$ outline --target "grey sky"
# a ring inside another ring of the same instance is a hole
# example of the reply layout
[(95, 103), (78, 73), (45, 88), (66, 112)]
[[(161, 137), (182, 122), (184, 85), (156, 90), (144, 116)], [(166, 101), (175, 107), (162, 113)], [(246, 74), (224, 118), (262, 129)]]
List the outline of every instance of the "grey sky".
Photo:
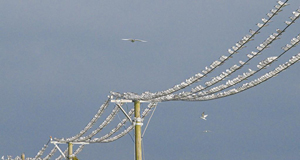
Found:
[[(249, 29), (257, 29), (256, 23), (261, 22), (261, 18), (267, 18), (266, 13), (276, 5), (276, 0), (263, 1), (258, 0), (244, 1), (234, 0), (220, 1), (216, 0), (162, 1), (157, 0), (149, 1), (79, 1), (6, 1), (0, 1), (0, 75), (0, 129), (0, 156), (5, 155), (19, 156), (23, 151), (29, 157), (34, 157), (51, 136), (60, 138), (74, 136), (90, 121), (111, 91), (141, 93), (145, 91), (155, 92), (167, 89), (199, 72), (223, 55), (228, 55), (227, 50), (248, 33)], [(189, 159), (262, 160), (269, 159), (276, 160), (299, 158), (299, 116), (300, 112), (299, 103), (300, 85), (299, 64), (295, 64), (291, 68), (259, 86), (236, 95), (211, 101), (197, 102), (169, 102), (159, 103), (143, 140), (144, 158), (160, 160)], [(89, 145), (78, 155), (78, 159), (134, 159), (133, 142), (128, 135), (115, 142)], [(256, 50), (255, 47), (278, 28), (283, 28), (294, 10), (299, 8), (300, 2), (296, 0), (289, 0), (290, 5), (285, 8), (247, 47), (204, 80), (204, 82), (241, 60), (245, 60), (248, 53)], [(299, 20), (287, 30), (283, 36), (249, 64), (248, 68), (256, 69), (256, 64), (264, 58), (280, 54), (283, 46), (300, 33)], [(292, 56), (299, 53), (299, 45), (291, 50), (268, 69), (254, 76), (251, 80), (260, 76), (288, 60)], [(121, 38), (134, 38), (145, 39), (148, 43), (134, 43), (122, 41)], [(202, 111), (208, 114), (207, 121), (200, 120)], [(112, 110), (113, 105), (109, 106), (106, 115)], [(211, 130), (211, 133), (203, 133), (204, 130)], [(126, 108), (130, 108), (134, 104), (127, 104)], [(144, 109), (147, 104), (141, 104)]]

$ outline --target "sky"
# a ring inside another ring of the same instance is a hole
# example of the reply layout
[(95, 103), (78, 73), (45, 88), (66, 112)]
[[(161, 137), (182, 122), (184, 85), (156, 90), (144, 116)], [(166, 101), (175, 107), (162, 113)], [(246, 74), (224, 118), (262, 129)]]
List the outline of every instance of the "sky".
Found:
[[(245, 1), (233, 0), (221, 1), (217, 0), (159, 1), (116, 0), (90, 1), (13, 1), (4, 0), (0, 2), (0, 116), (0, 156), (5, 155), (19, 156), (24, 152), (27, 157), (34, 157), (37, 153), (48, 141), (50, 137), (66, 138), (77, 134), (93, 117), (112, 91), (141, 93), (145, 91), (155, 92), (168, 89), (201, 71), (223, 55), (228, 55), (227, 50), (249, 33), (249, 29), (257, 29), (256, 23), (261, 23), (261, 18), (267, 18), (266, 14), (278, 3), (274, 0), (250, 0)], [(266, 160), (297, 159), (300, 155), (299, 136), (300, 130), (299, 103), (300, 85), (299, 62), (270, 80), (244, 92), (231, 96), (210, 101), (188, 102), (159, 102), (143, 138), (143, 159), (170, 160), (196, 159), (211, 160)], [(199, 83), (204, 83), (239, 61), (247, 59), (246, 55), (252, 51), (278, 28), (285, 28), (285, 22), (300, 5), (299, 0), (289, 0), (290, 5), (286, 6), (247, 46), (225, 64)], [(76, 156), (80, 159), (134, 159), (134, 145), (131, 133), (114, 142), (88, 145)], [(257, 63), (268, 57), (279, 55), (282, 51), (281, 47), (289, 43), (292, 38), (300, 34), (299, 19), (276, 41), (258, 57), (253, 60), (246, 68), (256, 69)], [(257, 75), (251, 77), (250, 81), (277, 67), (299, 52), (300, 48), (296, 46), (269, 67)], [(110, 104), (95, 126), (99, 125), (112, 110), (115, 104)], [(123, 38), (136, 38), (146, 40), (146, 43), (122, 41)], [(116, 118), (103, 134), (105, 134), (119, 122)], [(208, 116), (206, 121), (199, 118), (204, 110)], [(46, 156), (54, 146), (51, 143), (42, 157)], [(132, 103), (124, 104), (124, 109), (128, 110), (133, 107)], [(148, 103), (142, 103), (141, 107), (146, 108)], [(149, 116), (144, 120), (144, 124), (149, 121)], [(52, 159), (59, 156), (58, 151)], [(212, 131), (204, 134), (205, 129)], [(66, 145), (59, 145), (64, 150)], [(123, 118), (121, 111), (118, 116)]]

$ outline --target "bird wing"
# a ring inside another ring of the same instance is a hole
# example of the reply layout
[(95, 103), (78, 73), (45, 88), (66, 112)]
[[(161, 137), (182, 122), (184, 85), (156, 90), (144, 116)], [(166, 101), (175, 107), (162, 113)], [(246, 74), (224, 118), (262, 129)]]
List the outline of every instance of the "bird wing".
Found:
[(137, 41), (142, 42), (146, 42), (148, 41), (138, 39), (134, 39)]
[(133, 39), (121, 39), (124, 40), (131, 41)]

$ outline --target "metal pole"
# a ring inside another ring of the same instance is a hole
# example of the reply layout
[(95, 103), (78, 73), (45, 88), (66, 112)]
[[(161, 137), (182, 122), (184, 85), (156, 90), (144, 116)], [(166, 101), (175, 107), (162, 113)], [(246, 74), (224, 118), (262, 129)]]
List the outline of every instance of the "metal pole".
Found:
[(141, 139), (141, 131), (142, 121), (140, 115), (140, 101), (134, 101), (135, 120), (135, 156), (136, 160), (142, 160), (142, 156)]
[(68, 159), (70, 160), (74, 159), (72, 158), (73, 150), (73, 144), (70, 142), (68, 142)]

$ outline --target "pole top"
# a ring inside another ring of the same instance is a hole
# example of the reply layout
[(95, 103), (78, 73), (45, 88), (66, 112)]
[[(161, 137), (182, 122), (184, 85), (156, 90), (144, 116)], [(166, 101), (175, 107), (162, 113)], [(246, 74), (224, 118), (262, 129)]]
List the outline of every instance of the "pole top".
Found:
[(133, 100), (121, 99), (113, 99), (111, 100), (110, 101), (110, 102), (115, 103), (132, 103), (136, 101), (139, 101), (141, 103), (150, 103), (150, 101), (137, 100)]
[(91, 144), (88, 142), (71, 142), (73, 141), (67, 142), (62, 142), (56, 141), (52, 141), (49, 143), (56, 144), (69, 144), (67, 143), (76, 144), (81, 144), (79, 145), (86, 144)]

